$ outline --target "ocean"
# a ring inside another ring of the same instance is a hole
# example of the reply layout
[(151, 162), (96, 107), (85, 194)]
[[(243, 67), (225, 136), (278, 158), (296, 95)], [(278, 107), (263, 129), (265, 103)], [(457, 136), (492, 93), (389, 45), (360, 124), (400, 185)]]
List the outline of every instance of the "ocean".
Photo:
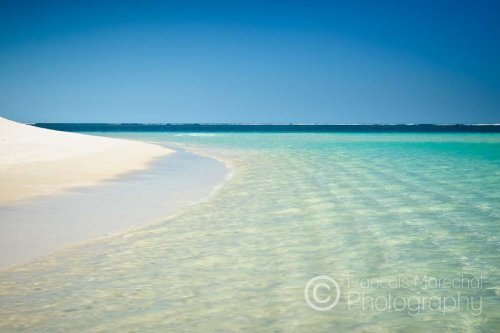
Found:
[(169, 218), (109, 237), (66, 248), (44, 258), (0, 272), (0, 331), (13, 332), (307, 332), (499, 332), (500, 325), (500, 134), (497, 126), (419, 126), (333, 128), (308, 126), (300, 128), (214, 125), (117, 125), (39, 124), (43, 127), (107, 136), (155, 142), (211, 156), (232, 167), (232, 175), (221, 188), (207, 199)]

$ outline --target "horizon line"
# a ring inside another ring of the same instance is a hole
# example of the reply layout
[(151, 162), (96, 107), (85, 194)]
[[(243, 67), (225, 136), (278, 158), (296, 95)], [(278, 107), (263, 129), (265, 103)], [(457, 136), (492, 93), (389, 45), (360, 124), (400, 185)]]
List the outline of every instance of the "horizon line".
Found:
[(220, 125), (231, 126), (500, 126), (500, 123), (229, 123), (213, 123), (191, 122), (142, 122), (122, 122), (118, 123), (116, 122), (28, 122), (27, 125), (59, 124), (99, 125), (123, 125), (166, 126), (198, 125), (203, 126), (216, 126)]

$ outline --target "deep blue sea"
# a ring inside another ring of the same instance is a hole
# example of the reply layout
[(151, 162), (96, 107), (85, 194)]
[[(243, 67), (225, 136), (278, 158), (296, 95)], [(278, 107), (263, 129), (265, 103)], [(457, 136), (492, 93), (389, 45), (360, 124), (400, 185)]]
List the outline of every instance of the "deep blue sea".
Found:
[(97, 123), (37, 123), (36, 126), (50, 129), (74, 132), (192, 132), (215, 132), (270, 133), (334, 133), (339, 132), (380, 133), (388, 132), (397, 133), (445, 133), (449, 132), (462, 133), (500, 133), (500, 125), (468, 125), (460, 124), (438, 125), (433, 124), (395, 125), (317, 125), (305, 124), (301, 125), (297, 124), (167, 124), (138, 124), (131, 123), (109, 124), (105, 123), (101, 124)]

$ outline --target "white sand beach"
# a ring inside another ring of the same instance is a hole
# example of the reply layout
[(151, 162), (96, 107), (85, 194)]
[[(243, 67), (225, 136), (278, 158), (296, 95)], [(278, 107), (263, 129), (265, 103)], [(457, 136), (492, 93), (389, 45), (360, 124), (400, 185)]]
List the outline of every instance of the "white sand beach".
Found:
[(157, 145), (133, 141), (62, 132), (39, 128), (19, 123), (0, 117), (0, 204), (8, 203), (40, 195), (54, 194), (71, 188), (92, 185), (108, 180), (129, 172), (144, 169), (156, 158), (172, 153), (173, 151)]
[(228, 173), (226, 166), (218, 161), (179, 149), (175, 150), (158, 145), (134, 141), (55, 131), (22, 124), (0, 118), (0, 269), (13, 265), (27, 263), (33, 259), (47, 255), (70, 245), (120, 232), (132, 226), (141, 225), (175, 214), (192, 204), (209, 196), (217, 185), (224, 181)]

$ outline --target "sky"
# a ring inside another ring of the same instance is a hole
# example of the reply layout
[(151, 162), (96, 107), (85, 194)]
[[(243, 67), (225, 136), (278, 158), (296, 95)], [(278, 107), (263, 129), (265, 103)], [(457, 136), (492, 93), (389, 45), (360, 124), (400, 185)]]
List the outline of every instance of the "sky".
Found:
[(324, 124), (369, 123), (500, 123), (500, 1), (425, 1), (236, 1), (112, 1), (48, 1), (0, 0), (0, 115), (20, 122), (205, 123), (320, 123)]

